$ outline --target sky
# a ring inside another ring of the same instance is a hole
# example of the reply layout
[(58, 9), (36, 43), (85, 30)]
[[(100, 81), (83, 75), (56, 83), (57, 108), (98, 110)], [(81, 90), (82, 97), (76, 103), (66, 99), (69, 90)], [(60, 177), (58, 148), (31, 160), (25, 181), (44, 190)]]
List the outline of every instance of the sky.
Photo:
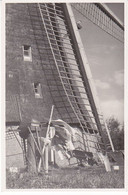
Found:
[[(116, 120), (117, 118), (122, 125), (124, 121), (124, 108), (123, 110), (124, 102), (124, 46), (123, 44), (106, 33), (98, 27), (92, 23), (79, 13), (73, 9), (74, 14), (76, 19), (82, 21), (82, 29), (78, 32), (80, 32), (81, 37), (85, 50), (85, 51), (89, 64), (92, 74), (95, 85), (99, 100), (101, 109), (104, 116), (104, 119), (107, 119), (113, 116)], [(123, 4), (121, 3), (107, 3), (108, 6), (121, 21), (124, 22), (124, 11)]]

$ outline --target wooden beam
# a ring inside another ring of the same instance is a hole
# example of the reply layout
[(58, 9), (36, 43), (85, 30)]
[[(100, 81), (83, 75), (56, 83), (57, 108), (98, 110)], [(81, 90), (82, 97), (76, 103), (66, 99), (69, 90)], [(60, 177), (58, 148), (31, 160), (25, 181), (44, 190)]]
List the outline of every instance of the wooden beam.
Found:
[[(42, 150), (41, 153), (42, 158), (40, 158), (38, 166), (38, 172), (40, 172), (41, 164), (44, 153), (44, 150), (46, 152), (45, 157), (45, 164), (46, 168), (45, 166), (46, 170), (46, 174), (48, 171), (48, 156), (47, 152), (48, 148), (47, 150), (48, 146), (47, 147), (45, 142)], [(50, 116), (48, 125), (46, 133), (46, 139), (48, 139), (48, 136), (49, 132), (52, 119), (54, 107), (54, 105), (52, 105), (51, 113)]]
[(27, 157), (30, 163), (29, 162), (28, 171), (31, 172), (36, 173), (37, 171), (36, 165), (35, 150), (35, 145), (31, 134), (29, 134), (29, 136), (27, 140), (27, 144), (28, 148), (27, 153)]
[(67, 20), (66, 20), (69, 31), (72, 38), (73, 48), (78, 61), (80, 72), (82, 76), (84, 83), (85, 88), (88, 96), (88, 99), (90, 103), (97, 125), (99, 132), (105, 144), (105, 140), (102, 132), (102, 128), (100, 122), (100, 120), (98, 114), (100, 111), (99, 102), (98, 98), (94, 84), (92, 77), (91, 71), (89, 66), (87, 58), (85, 52), (84, 47), (82, 43), (82, 41), (80, 37), (74, 15), (72, 11), (71, 7), (69, 3), (66, 3), (62, 4), (64, 12), (64, 14)]

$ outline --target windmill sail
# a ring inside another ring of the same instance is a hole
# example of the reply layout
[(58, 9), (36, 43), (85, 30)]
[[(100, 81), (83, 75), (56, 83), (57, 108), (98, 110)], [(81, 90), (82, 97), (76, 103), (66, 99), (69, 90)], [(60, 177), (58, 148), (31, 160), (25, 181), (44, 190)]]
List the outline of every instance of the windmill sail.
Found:
[(103, 30), (104, 31), (116, 39), (123, 43), (124, 41), (124, 26), (123, 24), (116, 16), (105, 4), (99, 3), (71, 3), (72, 7), (76, 9), (79, 12), (85, 17), (88, 19)]
[(60, 81), (63, 87), (63, 91), (66, 96), (72, 110), (74, 114), (74, 116), (78, 122), (83, 132), (84, 136), (85, 142), (88, 143), (88, 135), (93, 135), (91, 136), (96, 138), (90, 140), (93, 142), (97, 142), (93, 146), (95, 145), (99, 151), (99, 144), (103, 150), (104, 146), (102, 131), (102, 126), (98, 112), (98, 108), (96, 104), (94, 95), (92, 91), (92, 80), (90, 71), (82, 43), (79, 36), (76, 24), (74, 18), (73, 13), (69, 4), (38, 4), (42, 21), (46, 31), (47, 36), (55, 63)]

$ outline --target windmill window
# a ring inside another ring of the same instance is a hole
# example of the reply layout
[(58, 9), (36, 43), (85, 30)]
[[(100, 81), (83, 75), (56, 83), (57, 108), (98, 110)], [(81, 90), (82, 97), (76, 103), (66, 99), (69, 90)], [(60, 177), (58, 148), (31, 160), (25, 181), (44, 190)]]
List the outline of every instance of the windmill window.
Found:
[(42, 98), (42, 95), (41, 84), (37, 82), (38, 83), (33, 83), (34, 92), (35, 94), (35, 98)]
[(28, 45), (24, 45), (23, 48), (23, 57), (24, 61), (32, 61), (32, 57), (31, 46)]

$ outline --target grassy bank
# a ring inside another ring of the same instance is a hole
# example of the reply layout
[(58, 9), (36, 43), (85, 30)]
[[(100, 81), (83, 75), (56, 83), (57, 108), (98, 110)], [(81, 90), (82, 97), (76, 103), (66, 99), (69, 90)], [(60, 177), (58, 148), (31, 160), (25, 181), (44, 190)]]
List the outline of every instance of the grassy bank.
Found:
[(53, 168), (50, 170), (48, 175), (45, 175), (43, 172), (39, 175), (34, 174), (30, 174), (26, 172), (20, 172), (15, 174), (8, 171), (7, 170), (6, 187), (8, 189), (71, 189), (84, 188), (82, 189), (89, 188), (118, 188), (123, 188), (124, 186), (124, 174), (123, 167), (120, 167), (120, 171), (116, 171), (112, 170), (111, 172), (107, 173), (104, 168), (105, 167), (98, 167), (94, 166), (96, 167), (76, 167), (60, 168), (56, 168), (58, 169)]

